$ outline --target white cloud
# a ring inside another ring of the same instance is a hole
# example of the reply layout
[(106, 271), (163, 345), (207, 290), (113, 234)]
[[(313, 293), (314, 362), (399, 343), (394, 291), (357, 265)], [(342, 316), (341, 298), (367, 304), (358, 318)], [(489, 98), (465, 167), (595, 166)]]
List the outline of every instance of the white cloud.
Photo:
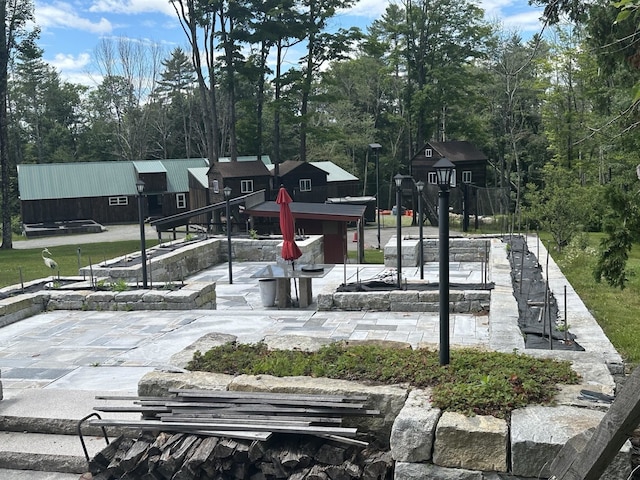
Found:
[(387, 7), (390, 2), (389, 1), (371, 0), (361, 0), (349, 9), (341, 10), (339, 14), (344, 14), (358, 16), (371, 19), (377, 19), (385, 12)]
[(512, 30), (524, 32), (539, 32), (542, 27), (542, 23), (540, 19), (542, 12), (538, 11), (531, 11), (508, 16), (502, 18), (503, 25), (508, 30)]
[(111, 32), (113, 28), (111, 23), (103, 17), (96, 22), (90, 20), (90, 19), (79, 16), (76, 10), (69, 3), (61, 2), (56, 2), (49, 4), (38, 2), (35, 6), (35, 11), (36, 23), (44, 29), (51, 28), (71, 28), (97, 34), (102, 34)]
[(128, 14), (155, 13), (161, 13), (173, 16), (175, 15), (175, 10), (168, 0), (95, 0), (89, 10), (92, 12)]
[(72, 55), (59, 53), (55, 55), (54, 60), (50, 60), (47, 62), (59, 71), (80, 70), (86, 67), (90, 63), (91, 59), (90, 55), (87, 53), (80, 53), (76, 58)]

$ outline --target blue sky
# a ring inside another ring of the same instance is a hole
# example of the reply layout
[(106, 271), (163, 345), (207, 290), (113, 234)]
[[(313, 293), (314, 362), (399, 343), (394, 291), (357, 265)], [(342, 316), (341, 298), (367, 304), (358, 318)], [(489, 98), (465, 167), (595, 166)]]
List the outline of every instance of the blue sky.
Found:
[[(39, 44), (44, 50), (44, 59), (54, 66), (61, 74), (63, 79), (71, 82), (93, 85), (100, 79), (92, 62), (93, 52), (102, 38), (126, 37), (140, 41), (159, 44), (168, 52), (179, 45), (186, 50), (186, 39), (173, 8), (168, 0), (35, 0), (35, 18), (42, 31)], [(479, 0), (479, 4), (485, 11), (488, 20), (501, 22), (507, 31), (518, 31), (523, 38), (528, 38), (541, 28), (539, 20), (541, 9), (529, 6), (527, 0)], [(361, 0), (352, 9), (340, 13), (335, 20), (336, 27), (358, 26), (364, 30), (374, 20), (380, 17), (390, 0)]]

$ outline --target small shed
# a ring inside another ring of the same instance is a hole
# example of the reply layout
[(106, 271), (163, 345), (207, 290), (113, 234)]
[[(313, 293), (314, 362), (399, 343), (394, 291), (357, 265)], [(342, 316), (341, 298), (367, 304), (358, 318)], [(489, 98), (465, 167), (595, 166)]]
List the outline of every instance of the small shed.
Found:
[(293, 161), (285, 161), (279, 165), (279, 181), (290, 193), (294, 202), (302, 202), (321, 203), (325, 202), (328, 196), (327, 183), (328, 172), (309, 162)]
[(207, 174), (209, 189), (209, 199), (212, 204), (221, 202), (225, 200), (223, 189), (227, 186), (231, 188), (231, 197), (233, 198), (249, 194), (257, 191), (264, 190), (268, 193), (271, 189), (271, 176), (263, 161), (253, 160), (254, 161), (230, 162), (214, 162), (209, 169)]
[(332, 198), (357, 197), (360, 193), (360, 182), (359, 178), (345, 170), (331, 161), (319, 161), (317, 162), (310, 162), (310, 164), (319, 168), (327, 173), (327, 198)]
[(464, 183), (484, 187), (487, 179), (486, 168), (488, 161), (487, 157), (470, 142), (466, 141), (450, 141), (446, 142), (427, 142), (411, 160), (411, 173), (416, 182), (421, 180), (427, 185), (437, 185), (435, 170), (432, 166), (442, 158), (448, 158), (455, 166), (455, 175), (451, 182), (453, 187)]

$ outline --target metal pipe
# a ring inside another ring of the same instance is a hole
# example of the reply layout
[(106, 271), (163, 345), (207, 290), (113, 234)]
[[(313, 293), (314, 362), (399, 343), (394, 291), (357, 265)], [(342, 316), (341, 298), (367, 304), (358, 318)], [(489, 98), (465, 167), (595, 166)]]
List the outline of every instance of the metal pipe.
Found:
[(440, 365), (448, 365), (450, 360), (449, 343), (450, 343), (449, 334), (449, 218), (448, 214), (449, 190), (445, 187), (441, 187), (439, 194), (439, 307), (440, 329), (440, 351), (439, 353)]
[(148, 289), (147, 270), (147, 262), (146, 249), (145, 238), (144, 221), (143, 214), (142, 193), (138, 193), (138, 203), (140, 234), (141, 263), (142, 269), (142, 285), (143, 289)]
[(226, 213), (227, 233), (228, 255), (228, 264), (229, 284), (233, 284), (232, 269), (232, 254), (231, 231), (231, 227), (230, 204), (230, 199), (227, 195), (226, 202)]
[(402, 289), (402, 239), (401, 224), (402, 220), (401, 209), (401, 186), (397, 186), (396, 195), (396, 224), (397, 230), (396, 234), (397, 240), (397, 279), (398, 289)]
[(423, 280), (424, 278), (424, 263), (423, 230), (423, 205), (422, 192), (421, 188), (418, 192), (419, 198), (418, 196), (419, 224), (419, 255), (420, 275), (420, 279)]

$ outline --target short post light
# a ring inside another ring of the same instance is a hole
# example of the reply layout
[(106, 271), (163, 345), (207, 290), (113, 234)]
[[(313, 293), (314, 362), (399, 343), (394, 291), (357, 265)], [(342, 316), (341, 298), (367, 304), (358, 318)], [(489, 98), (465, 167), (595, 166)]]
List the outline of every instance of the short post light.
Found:
[(446, 158), (442, 158), (432, 166), (436, 170), (437, 183), (439, 187), (439, 285), (440, 351), (439, 353), (440, 365), (448, 365), (450, 360), (449, 315), (449, 203), (449, 196), (451, 180), (455, 165)]
[(373, 153), (375, 158), (376, 178), (376, 205), (377, 227), (377, 241), (378, 245), (376, 249), (381, 250), (381, 234), (380, 230), (381, 226), (380, 219), (379, 194), (379, 152), (382, 147), (379, 143), (373, 143), (368, 145)]
[(136, 188), (138, 195), (138, 210), (140, 233), (141, 267), (142, 265), (142, 285), (143, 289), (147, 289), (148, 287), (146, 246), (144, 224), (143, 199), (143, 194), (145, 186), (145, 182), (139, 178), (136, 182)]
[(224, 196), (226, 203), (226, 222), (227, 234), (228, 256), (228, 264), (229, 284), (233, 284), (232, 267), (232, 254), (231, 231), (231, 220), (230, 201), (232, 190), (229, 186), (225, 186), (223, 190)]
[(402, 290), (402, 234), (401, 230), (402, 214), (401, 208), (402, 196), (402, 183), (405, 176), (398, 174), (393, 177), (396, 185), (396, 224), (397, 230), (396, 234), (397, 240), (397, 278), (398, 288)]
[(423, 181), (419, 181), (415, 184), (418, 195), (418, 206), (419, 228), (419, 254), (418, 261), (419, 259), (420, 279), (423, 280), (424, 278), (424, 262), (423, 239), (423, 196), (422, 198), (423, 190), (425, 185)]

